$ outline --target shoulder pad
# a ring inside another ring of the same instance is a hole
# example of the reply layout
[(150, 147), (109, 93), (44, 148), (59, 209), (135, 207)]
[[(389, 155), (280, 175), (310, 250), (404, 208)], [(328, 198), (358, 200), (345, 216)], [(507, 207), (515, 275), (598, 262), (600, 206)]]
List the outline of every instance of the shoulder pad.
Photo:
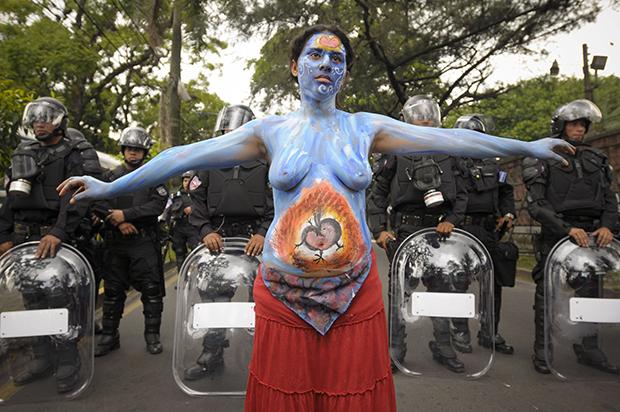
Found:
[(532, 181), (538, 177), (544, 176), (545, 171), (545, 166), (544, 162), (539, 159), (534, 158), (530, 157), (525, 157), (522, 162), (522, 171), (523, 181), (527, 183)]
[(28, 150), (32, 150), (37, 148), (40, 146), (38, 142), (39, 141), (32, 141), (28, 140), (28, 141), (25, 140), (20, 142), (14, 152)]
[(159, 195), (163, 197), (168, 197), (168, 190), (162, 185), (160, 185), (156, 187), (156, 191), (158, 194)]

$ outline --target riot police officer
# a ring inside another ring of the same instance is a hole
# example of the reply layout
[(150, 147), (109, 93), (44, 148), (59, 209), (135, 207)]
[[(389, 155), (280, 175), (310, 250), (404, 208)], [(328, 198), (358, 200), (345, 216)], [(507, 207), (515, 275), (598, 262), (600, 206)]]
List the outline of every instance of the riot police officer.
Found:
[[(500, 233), (511, 228), (515, 214), (513, 187), (506, 181), (507, 173), (500, 170), (499, 165), (496, 159), (468, 159), (462, 159), (468, 194), (468, 201), (463, 229), (471, 233), (484, 244), (492, 257), (496, 256), (496, 251)], [(502, 280), (497, 271), (498, 265), (493, 265), (496, 269), (494, 283), (494, 313), (495, 337), (490, 335), (489, 330), (488, 320), (482, 319), (482, 328), (478, 336), (478, 341), (481, 346), (489, 348), (494, 344), (496, 351), (505, 354), (512, 354), (514, 350), (497, 331), (499, 326), (502, 296)], [(489, 117), (478, 114), (459, 116), (453, 128), (462, 128), (474, 130), (483, 133), (487, 133), (493, 130), (493, 122)], [(470, 337), (466, 318), (452, 320), (456, 330), (453, 335), (455, 347), (464, 352), (471, 352)]]
[[(85, 206), (77, 207), (69, 203), (70, 196), (58, 197), (56, 187), (68, 177), (86, 174), (95, 175), (100, 171), (96, 154), (89, 143), (74, 140), (67, 137), (68, 114), (64, 105), (56, 99), (49, 97), (40, 97), (26, 106), (22, 121), (22, 128), (26, 138), (21, 142), (12, 155), (11, 166), (7, 174), (9, 180), (7, 200), (0, 211), (0, 256), (15, 245), (30, 241), (39, 241), (36, 258), (54, 257), (62, 242), (71, 242), (85, 212)], [(13, 378), (16, 385), (26, 384), (55, 372), (58, 393), (70, 392), (79, 382), (80, 363), (77, 345), (80, 336), (74, 336), (70, 339), (51, 341), (48, 336), (31, 338), (32, 359), (21, 372), (17, 373)], [(34, 283), (21, 291), (26, 309), (43, 309), (61, 306), (70, 307), (70, 293), (57, 289), (51, 290), (37, 290)]]
[(172, 244), (176, 257), (177, 268), (179, 272), (184, 261), (187, 256), (188, 247), (191, 250), (197, 246), (200, 242), (197, 228), (189, 223), (189, 217), (192, 211), (192, 199), (189, 190), (189, 186), (191, 179), (195, 176), (195, 172), (191, 171), (187, 171), (182, 176), (182, 185), (180, 189), (170, 196), (170, 203), (164, 214), (164, 219), (168, 222), (172, 236)]
[[(565, 160), (565, 164), (529, 158), (523, 160), (523, 178), (528, 190), (527, 199), (530, 215), (541, 224), (541, 234), (533, 239), (537, 263), (532, 272), (532, 276), (536, 284), (534, 309), (535, 313), (535, 336), (533, 362), (535, 370), (544, 374), (550, 373), (544, 354), (544, 276), (545, 262), (553, 246), (562, 238), (568, 235), (581, 247), (588, 247), (589, 236), (595, 237), (598, 247), (606, 246), (613, 238), (612, 230), (616, 230), (618, 219), (618, 210), (617, 199), (611, 188), (613, 174), (606, 155), (584, 143), (584, 137), (592, 123), (600, 121), (602, 117), (598, 107), (588, 100), (579, 99), (562, 106), (553, 114), (551, 125), (551, 133), (566, 140), (575, 146), (576, 154), (562, 154)], [(618, 368), (608, 362), (606, 357), (597, 344), (598, 339), (596, 335), (584, 337), (581, 345), (575, 345), (574, 350), (579, 362), (611, 373), (618, 373)]]
[[(105, 226), (104, 231), (106, 271), (104, 275), (104, 295), (102, 331), (98, 338), (95, 349), (95, 356), (103, 356), (120, 347), (120, 341), (118, 329), (124, 306), (127, 291), (130, 286), (140, 292), (145, 320), (144, 334), (147, 352), (158, 355), (163, 349), (160, 340), (160, 327), (164, 293), (163, 265), (158, 236), (157, 218), (164, 210), (168, 196), (167, 190), (163, 185), (151, 188), (140, 189), (127, 196), (122, 196), (99, 203), (96, 209), (104, 211)], [(119, 142), (125, 163), (104, 175), (106, 181), (113, 181), (142, 166), (152, 144), (152, 139), (142, 127), (129, 127), (123, 130)]]
[[(189, 216), (190, 222), (198, 228), (200, 238), (213, 254), (223, 250), (223, 237), (244, 237), (249, 239), (244, 251), (250, 257), (256, 257), (262, 252), (265, 235), (274, 216), (273, 199), (272, 191), (268, 183), (268, 164), (263, 161), (251, 161), (231, 168), (201, 172), (190, 184), (193, 188), (194, 209)], [(185, 379), (192, 380), (202, 378), (223, 365), (224, 348), (228, 346), (224, 329), (209, 329), (203, 340), (203, 349), (195, 365), (185, 371)], [(236, 105), (223, 108), (219, 113), (215, 127), (215, 135), (222, 135), (255, 118), (252, 111), (248, 106)], [(226, 288), (215, 290), (198, 290), (203, 301), (229, 301), (234, 292)]]
[[(387, 156), (375, 173), (368, 200), (368, 216), (369, 226), (379, 246), (385, 249), (391, 261), (399, 245), (410, 235), (424, 228), (435, 227), (440, 235), (448, 236), (456, 226), (462, 223), (467, 203), (467, 194), (462, 179), (462, 173), (457, 159), (441, 155), (419, 155), (415, 156)], [(429, 342), (433, 358), (454, 372), (464, 372), (464, 365), (458, 358), (451, 344), (450, 322), (448, 318), (432, 317), (435, 341)], [(417, 95), (408, 99), (403, 108), (404, 121), (421, 126), (440, 126), (441, 120), (439, 106), (429, 96)], [(389, 301), (391, 332), (391, 350), (398, 360), (404, 359), (406, 352), (406, 337), (404, 320), (399, 317), (399, 309), (392, 306), (395, 299), (391, 296), (390, 286)], [(396, 236), (388, 231), (386, 210), (392, 206), (393, 226)], [(433, 289), (433, 284), (428, 284), (429, 291)]]

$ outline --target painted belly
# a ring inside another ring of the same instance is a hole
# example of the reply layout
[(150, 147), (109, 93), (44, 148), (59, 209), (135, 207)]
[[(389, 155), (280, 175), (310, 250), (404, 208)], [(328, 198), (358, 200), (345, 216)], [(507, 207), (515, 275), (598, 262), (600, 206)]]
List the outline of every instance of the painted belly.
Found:
[(307, 276), (333, 276), (348, 270), (362, 259), (368, 253), (359, 223), (346, 198), (335, 190), (328, 182), (322, 181), (302, 190), (298, 201), (289, 207), (276, 224), (270, 240), (270, 244), (277, 257), (283, 262), (303, 270)]

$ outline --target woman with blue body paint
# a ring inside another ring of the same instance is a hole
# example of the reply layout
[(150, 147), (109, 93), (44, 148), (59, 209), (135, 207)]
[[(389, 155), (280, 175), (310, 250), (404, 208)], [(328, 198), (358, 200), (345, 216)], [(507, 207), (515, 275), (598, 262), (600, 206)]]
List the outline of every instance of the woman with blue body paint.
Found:
[(222, 168), (265, 157), (271, 161), (269, 176), (274, 194), (275, 217), (266, 237), (261, 270), (254, 287), (256, 325), (245, 411), (347, 411), (351, 410), (396, 411), (396, 403), (388, 352), (387, 333), (380, 284), (365, 218), (365, 190), (372, 178), (368, 160), (370, 153), (406, 154), (441, 153), (457, 156), (481, 158), (523, 155), (534, 157), (562, 159), (551, 149), (572, 150), (571, 145), (555, 139), (545, 139), (531, 143), (499, 138), (463, 129), (443, 129), (415, 126), (377, 114), (344, 112), (336, 109), (336, 96), (352, 66), (354, 55), (347, 36), (336, 27), (312, 26), (294, 39), (291, 45), (290, 72), (300, 85), (301, 105), (296, 112), (252, 121), (224, 136), (166, 150), (141, 168), (111, 183), (104, 183), (89, 177), (70, 178), (59, 187), (61, 196), (75, 189), (74, 200), (116, 197), (142, 186), (154, 186), (189, 169)]

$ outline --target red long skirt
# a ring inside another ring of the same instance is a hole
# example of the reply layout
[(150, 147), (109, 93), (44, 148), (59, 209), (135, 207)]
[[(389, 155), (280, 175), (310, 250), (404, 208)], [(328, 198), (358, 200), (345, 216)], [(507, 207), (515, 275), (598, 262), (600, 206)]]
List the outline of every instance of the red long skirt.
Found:
[(272, 295), (265, 286), (259, 273), (255, 282), (254, 290), (256, 321), (252, 359), (250, 363), (245, 412), (343, 412), (348, 411), (389, 412), (396, 411), (395, 393), (390, 365), (385, 315), (380, 282), (374, 256), (372, 266), (366, 280), (346, 313), (339, 318), (326, 335), (322, 336)]

